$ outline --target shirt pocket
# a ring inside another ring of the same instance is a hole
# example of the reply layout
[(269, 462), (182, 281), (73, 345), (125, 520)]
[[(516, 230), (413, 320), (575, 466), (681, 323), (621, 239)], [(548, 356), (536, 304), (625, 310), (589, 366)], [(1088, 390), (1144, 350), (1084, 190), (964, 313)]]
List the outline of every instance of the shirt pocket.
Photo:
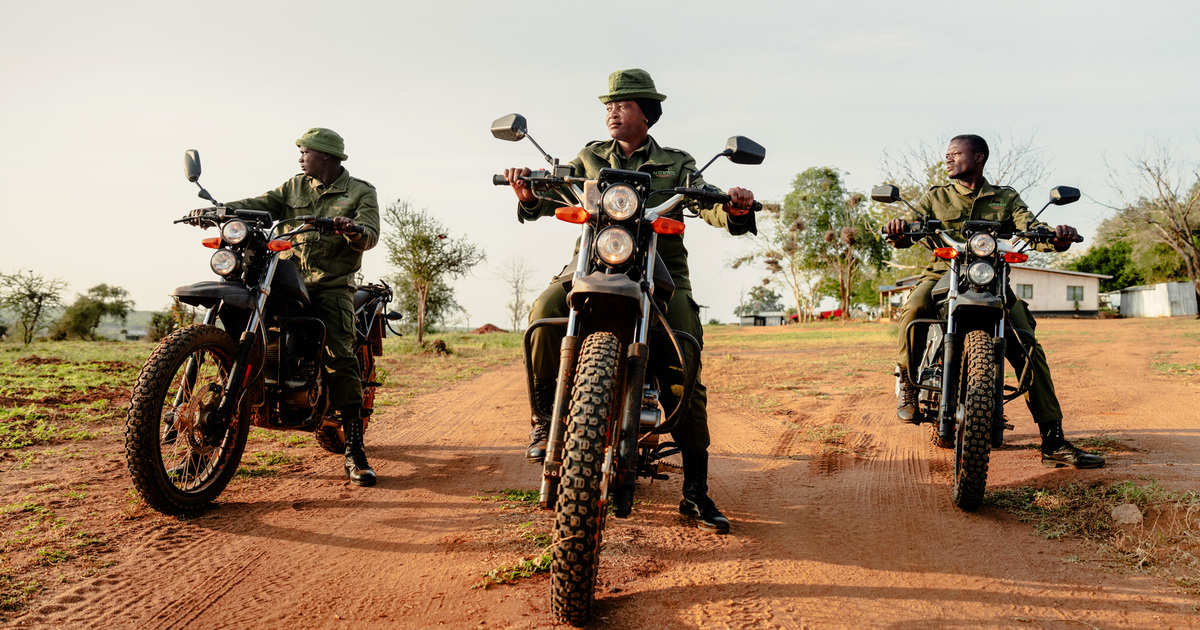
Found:
[(946, 223), (959, 220), (963, 214), (962, 209), (956, 206), (942, 206), (934, 209), (934, 216), (945, 224)]

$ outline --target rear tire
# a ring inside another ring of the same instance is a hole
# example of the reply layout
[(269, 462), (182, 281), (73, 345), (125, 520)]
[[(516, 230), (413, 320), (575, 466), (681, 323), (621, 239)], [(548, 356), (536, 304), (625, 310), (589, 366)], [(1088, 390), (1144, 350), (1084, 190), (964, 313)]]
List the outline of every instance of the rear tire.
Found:
[(956, 432), (954, 481), (952, 491), (952, 502), (965, 511), (972, 511), (981, 506), (985, 490), (990, 454), (995, 406), (996, 379), (998, 370), (991, 336), (986, 331), (976, 330), (968, 333), (964, 339), (962, 377), (965, 383), (961, 403), (963, 420)]
[[(201, 324), (184, 327), (162, 340), (143, 366), (133, 389), (125, 431), (127, 465), (135, 489), (153, 509), (168, 515), (188, 514), (203, 509), (223, 491), (235, 473), (244, 450), (251, 415), (248, 404), (241, 404), (232, 417), (218, 425), (207, 424), (218, 405), (237, 351), (236, 343), (228, 333), (214, 326)], [(188, 375), (191, 359), (198, 365)]]
[(606, 509), (601, 500), (605, 451), (610, 442), (613, 410), (617, 395), (620, 360), (620, 342), (612, 333), (598, 332), (588, 336), (582, 344), (572, 393), (570, 411), (566, 420), (562, 475), (556, 505), (555, 538), (552, 546), (551, 583), (551, 602), (554, 613), (559, 620), (575, 626), (582, 626), (587, 622), (593, 600)]

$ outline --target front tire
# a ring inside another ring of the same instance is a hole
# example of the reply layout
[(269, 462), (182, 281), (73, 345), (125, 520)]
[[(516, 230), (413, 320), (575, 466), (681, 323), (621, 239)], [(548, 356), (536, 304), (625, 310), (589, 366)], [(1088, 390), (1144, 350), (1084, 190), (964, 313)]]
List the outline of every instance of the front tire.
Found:
[(222, 329), (210, 325), (198, 324), (180, 329), (160, 342), (143, 367), (133, 389), (125, 433), (127, 464), (135, 489), (152, 508), (166, 515), (189, 514), (204, 508), (222, 492), (235, 473), (242, 456), (248, 432), (250, 416), (248, 405), (241, 404), (230, 419), (214, 422), (217, 409), (238, 349), (232, 337)]
[(551, 605), (557, 618), (576, 627), (587, 623), (594, 594), (606, 507), (601, 500), (605, 451), (610, 442), (614, 405), (617, 400), (620, 345), (616, 335), (600, 332), (588, 336), (581, 347), (566, 427), (562, 473), (556, 505), (555, 537), (552, 548), (551, 581)]
[(981, 506), (985, 490), (990, 454), (994, 416), (996, 404), (995, 397), (998, 366), (996, 362), (992, 339), (987, 332), (980, 330), (968, 332), (964, 341), (962, 377), (964, 381), (964, 389), (960, 407), (962, 419), (956, 431), (954, 481), (952, 491), (952, 502), (964, 511), (972, 511)]

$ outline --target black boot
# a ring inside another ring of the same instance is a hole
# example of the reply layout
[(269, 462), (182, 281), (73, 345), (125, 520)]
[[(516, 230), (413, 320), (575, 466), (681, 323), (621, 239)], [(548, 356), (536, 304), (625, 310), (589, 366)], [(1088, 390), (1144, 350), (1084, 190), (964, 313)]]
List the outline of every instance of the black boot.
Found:
[[(543, 463), (546, 453), (550, 424), (550, 420), (540, 418), (537, 412), (531, 414), (531, 421), (530, 442), (526, 455), (528, 462), (539, 464)], [(538, 410), (548, 417), (552, 414), (556, 385), (555, 381), (544, 381), (534, 380), (534, 402)]]
[(339, 410), (345, 437), (345, 458), (344, 467), (346, 474), (352, 483), (361, 486), (374, 486), (377, 480), (375, 473), (368, 463), (365, 455), (363, 443), (363, 435), (364, 429), (360, 406), (354, 406)]
[(1042, 466), (1049, 468), (1055, 468), (1069, 466), (1081, 469), (1101, 468), (1105, 463), (1105, 459), (1101, 456), (1089, 453), (1075, 447), (1066, 440), (1059, 422), (1050, 423), (1039, 423), (1039, 429), (1042, 435)]
[(917, 415), (918, 406), (917, 389), (909, 383), (906, 368), (897, 365), (896, 372), (898, 382), (897, 417), (901, 422), (918, 425), (920, 421)]
[(700, 530), (718, 534), (727, 534), (730, 526), (729, 521), (716, 507), (714, 502), (707, 496), (707, 469), (708, 457), (706, 451), (684, 451), (682, 455), (683, 459), (684, 477), (680, 513), (690, 518)]

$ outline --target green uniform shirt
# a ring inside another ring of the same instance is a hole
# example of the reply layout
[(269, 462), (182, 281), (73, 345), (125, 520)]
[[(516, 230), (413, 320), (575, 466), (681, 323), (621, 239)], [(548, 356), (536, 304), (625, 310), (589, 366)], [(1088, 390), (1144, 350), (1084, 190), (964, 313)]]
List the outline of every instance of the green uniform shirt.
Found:
[[(352, 177), (345, 168), (332, 184), (326, 185), (309, 176), (298, 174), (277, 188), (258, 197), (245, 199), (225, 204), (231, 208), (268, 211), (276, 221), (308, 215), (330, 218), (340, 216), (350, 217), (365, 230), (362, 234), (322, 236), (315, 232), (301, 234), (293, 240), (294, 247), (280, 256), (294, 260), (307, 287), (311, 290), (354, 287), (354, 274), (361, 268), (362, 252), (376, 246), (379, 234), (379, 208), (375, 189), (370, 183)], [(284, 225), (285, 230), (295, 229), (299, 224)]]
[[(600, 169), (609, 168), (640, 171), (651, 174), (651, 190), (665, 190), (686, 185), (687, 175), (696, 171), (695, 160), (687, 153), (677, 149), (661, 147), (651, 136), (627, 158), (623, 155), (616, 140), (592, 142), (583, 148), (571, 163), (574, 177), (598, 178)], [(677, 288), (690, 290), (691, 286), (688, 278), (687, 251), (683, 244), (683, 235), (659, 235), (657, 249), (660, 256), (670, 272)], [(712, 226), (725, 229), (734, 236), (757, 231), (753, 212), (738, 218), (730, 215), (718, 204), (711, 209), (699, 211), (701, 218)], [(518, 217), (520, 221), (535, 220), (541, 216), (553, 215), (558, 204), (541, 200), (527, 207), (518, 203)], [(665, 193), (652, 195), (648, 205), (653, 206), (665, 201), (672, 195)], [(697, 187), (705, 185), (702, 177), (695, 177), (692, 184)], [(681, 210), (677, 208), (670, 214), (678, 219)]]
[[(903, 219), (910, 222), (930, 218), (939, 219), (953, 238), (961, 241), (963, 238), (959, 231), (966, 220), (980, 220), (1000, 222), (1000, 232), (1026, 231), (1041, 227), (1050, 227), (1045, 223), (1034, 219), (1034, 215), (1015, 190), (1007, 186), (995, 187), (985, 180), (977, 190), (972, 190), (956, 182), (931, 187), (915, 205), (916, 212), (908, 211)], [(935, 258), (923, 275), (936, 278), (949, 271), (949, 262)], [(1053, 251), (1053, 245), (1040, 244), (1034, 247), (1040, 251)], [(945, 245), (938, 239), (936, 247)]]

